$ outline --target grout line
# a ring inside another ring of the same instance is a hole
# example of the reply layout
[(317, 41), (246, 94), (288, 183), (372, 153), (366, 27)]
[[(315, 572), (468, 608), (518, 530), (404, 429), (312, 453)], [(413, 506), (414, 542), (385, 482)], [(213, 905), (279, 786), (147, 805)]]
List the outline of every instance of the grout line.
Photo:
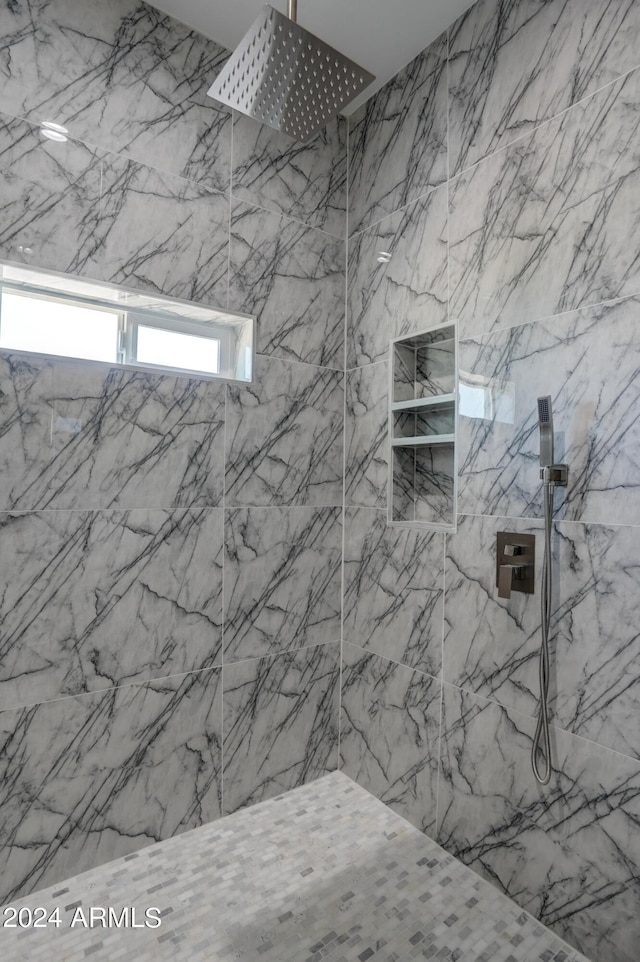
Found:
[[(441, 680), (437, 756), (436, 806), (435, 839), (438, 839), (440, 832), (440, 799), (442, 764), (442, 734), (444, 715), (444, 689), (445, 667), (444, 640), (445, 633), (447, 596), (446, 589), (447, 536), (445, 531), (443, 539), (442, 615), (441, 642), (441, 663), (440, 676)], [(447, 322), (451, 324), (450, 243), (450, 50), (451, 26), (447, 27), (446, 85), (446, 131), (447, 195), (446, 199), (447, 233)], [(458, 518), (458, 508), (455, 498), (458, 482), (457, 471), (458, 463), (456, 454), (454, 462), (454, 521), (457, 530)], [(454, 426), (459, 447), (459, 439), (457, 435), (459, 404), (456, 400), (456, 422)], [(459, 329), (456, 323), (456, 338), (459, 339)], [(455, 373), (457, 376), (457, 363)]]
[[(225, 676), (224, 663), (226, 614), (225, 601), (226, 540), (228, 523), (226, 502), (227, 490), (227, 436), (229, 393), (229, 386), (225, 384), (224, 403), (224, 420), (222, 460), (223, 466), (222, 519), (223, 536), (222, 541), (222, 628), (221, 673), (220, 738), (221, 753), (220, 762), (220, 805), (221, 815), (225, 814), (224, 797), (225, 767), (224, 735), (225, 695)], [(229, 190), (229, 220), (228, 253), (227, 303), (229, 309), (231, 294), (231, 261), (233, 186), (234, 162), (234, 138), (235, 118), (232, 111), (231, 119)], [(257, 323), (254, 321), (254, 354), (252, 376), (252, 384), (255, 380), (256, 371), (257, 343)]]
[(225, 601), (226, 540), (227, 528), (226, 504), (227, 430), (227, 420), (228, 386), (225, 386), (224, 409), (223, 451), (222, 453), (223, 473), (222, 514), (222, 582), (221, 601), (222, 605), (221, 632), (221, 673), (220, 682), (221, 686), (220, 711), (220, 744), (221, 748), (220, 765), (220, 805), (221, 815), (224, 815), (224, 777), (225, 767), (224, 734), (225, 683), (224, 660), (226, 614)]
[[(85, 507), (73, 508), (52, 508), (48, 507), (18, 508), (8, 507), (0, 510), (0, 516), (63, 515), (97, 514), (108, 516), (147, 512), (162, 513), (170, 516), (191, 511), (204, 512), (220, 511), (227, 515), (237, 511), (341, 511), (344, 506), (345, 511), (374, 511), (385, 514), (386, 510), (383, 506), (362, 505), (345, 502), (330, 504), (290, 504), (274, 505), (220, 504), (214, 505), (125, 507), (121, 506), (98, 508)], [(466, 518), (476, 518), (490, 521), (512, 523), (543, 524), (543, 517), (529, 516), (510, 516), (502, 513), (488, 514), (464, 510), (458, 514), (458, 522)], [(619, 522), (606, 520), (582, 519), (563, 519), (555, 516), (554, 521), (555, 526), (578, 526), (596, 528), (610, 528), (633, 529), (640, 528), (640, 523)], [(434, 530), (419, 532), (424, 535), (453, 533)]]
[(348, 503), (346, 503), (344, 507), (350, 510), (377, 511), (386, 514), (386, 508), (378, 506), (366, 506)]
[(314, 504), (284, 504), (280, 505), (276, 504), (265, 505), (245, 504), (228, 504), (223, 510), (227, 513), (242, 511), (300, 511), (317, 512), (341, 510), (343, 506), (340, 502), (336, 504), (322, 504), (318, 505)]
[(451, 93), (450, 70), (451, 52), (450, 48), (451, 32), (451, 25), (446, 28), (446, 52), (445, 75), (446, 109), (446, 157), (447, 187), (451, 178), (450, 137), (450, 109)]
[(348, 232), (349, 214), (350, 137), (350, 122), (347, 117), (346, 148), (347, 152), (345, 202), (345, 277), (344, 300), (344, 325), (343, 362), (344, 366), (343, 383), (343, 456), (342, 513), (341, 551), (340, 628), (338, 716), (338, 754), (337, 763), (339, 770), (341, 766), (342, 710), (342, 704), (344, 633), (345, 581), (345, 532), (346, 510), (347, 432), (347, 377), (346, 373), (348, 340), (348, 274), (349, 236)]
[[(227, 310), (230, 310), (231, 290), (231, 259), (232, 237), (232, 213), (234, 158), (234, 119), (232, 114), (231, 120), (230, 143), (229, 147), (230, 151), (230, 158), (228, 196), (228, 243), (227, 266)], [(257, 325), (255, 320), (253, 325), (254, 333), (254, 341), (253, 345), (254, 357), (257, 353)], [(255, 369), (252, 373), (252, 384), (255, 379)]]
[[(470, 518), (478, 518), (498, 522), (503, 522), (516, 524), (523, 523), (540, 525), (544, 523), (543, 517), (527, 516), (511, 516), (500, 513), (494, 514), (486, 514), (475, 512), (464, 511), (459, 514), (459, 519)], [(556, 516), (554, 519), (554, 525), (570, 525), (599, 528), (630, 528), (628, 529), (640, 528), (640, 524), (633, 524), (625, 522), (617, 522), (586, 519), (561, 519)]]
[(437, 754), (436, 800), (435, 825), (435, 832), (434, 837), (437, 842), (440, 832), (440, 804), (442, 765), (442, 730), (444, 715), (444, 682), (441, 681), (440, 689), (439, 708), (439, 724)]
[(225, 505), (221, 503), (213, 505), (200, 505), (196, 504), (182, 505), (137, 506), (133, 507), (121, 506), (113, 506), (98, 508), (87, 507), (69, 508), (52, 508), (48, 507), (16, 508), (9, 507), (0, 509), (0, 515), (25, 516), (36, 514), (103, 514), (107, 515), (120, 514), (128, 514), (140, 512), (160, 512), (170, 515), (184, 514), (191, 511), (198, 512), (205, 512), (223, 511), (228, 513), (240, 510), (265, 511), (301, 510), (314, 511), (342, 509), (342, 503), (328, 504), (272, 504), (266, 505), (236, 504)]
[(485, 514), (478, 512), (461, 511), (460, 518), (484, 518), (490, 520), (501, 521), (505, 521), (509, 523), (528, 522), (532, 522), (543, 523), (544, 519), (542, 517), (526, 516), (511, 516), (499, 513), (497, 514)]
[(281, 511), (285, 510), (308, 511), (328, 511), (342, 508), (342, 503), (326, 504), (270, 504), (266, 505), (248, 504), (243, 504), (237, 505), (231, 504), (223, 506), (226, 512), (233, 512), (241, 510), (252, 511)]
[(435, 838), (438, 839), (439, 829), (439, 810), (440, 788), (442, 761), (441, 753), (442, 749), (443, 701), (444, 699), (444, 646), (445, 624), (446, 596), (446, 569), (447, 547), (447, 534), (445, 533), (443, 539), (443, 569), (442, 592), (442, 622), (441, 645), (440, 696), (439, 719), (437, 751), (436, 807)]
[[(295, 364), (303, 366), (307, 368), (314, 368), (323, 371), (329, 371), (338, 374), (344, 374), (344, 368), (321, 365), (306, 361), (302, 361), (296, 358), (290, 357), (283, 358), (275, 355), (265, 354), (255, 351), (255, 357), (260, 358), (264, 361), (274, 361), (284, 363)], [(230, 379), (218, 379), (224, 381), (224, 383), (236, 383), (248, 386), (255, 382), (255, 377), (253, 382), (233, 381)]]

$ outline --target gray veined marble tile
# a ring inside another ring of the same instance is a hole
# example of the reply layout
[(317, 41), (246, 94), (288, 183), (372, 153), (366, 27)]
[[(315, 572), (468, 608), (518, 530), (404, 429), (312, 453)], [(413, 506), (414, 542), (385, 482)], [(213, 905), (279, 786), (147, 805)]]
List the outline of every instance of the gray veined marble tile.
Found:
[[(448, 318), (447, 239), (447, 186), (432, 191), (424, 197), (349, 240), (347, 307), (347, 367), (351, 368), (380, 360), (388, 356), (390, 338), (431, 328), (446, 322)], [(378, 259), (381, 252), (391, 255), (389, 260), (382, 262)]]
[(307, 782), (337, 767), (339, 671), (339, 644), (335, 643), (225, 666), (223, 672), (224, 706), (224, 813), (230, 813), (245, 805), (263, 800)]
[(32, 124), (0, 115), (0, 257), (8, 261), (32, 262), (43, 268), (72, 273), (90, 273), (89, 267), (102, 240), (99, 221), (101, 187), (102, 153), (70, 140), (65, 143), (46, 142)]
[(336, 371), (259, 356), (256, 360), (255, 381), (247, 386), (229, 385), (226, 421), (226, 477), (225, 506), (311, 505), (338, 505), (342, 502), (344, 375)]
[(53, 391), (53, 367), (49, 360), (26, 356), (2, 353), (0, 357), (0, 470), (3, 481), (0, 491), (0, 505), (2, 509), (27, 506), (28, 499), (25, 495), (34, 483), (38, 483), (49, 462), (50, 456), (52, 413), (51, 399)]
[(436, 676), (440, 674), (442, 659), (444, 538), (443, 534), (388, 527), (386, 523), (386, 512), (363, 508), (347, 508), (345, 518), (344, 577), (344, 639), (348, 642), (414, 669)]
[(535, 723), (533, 719), (445, 684), (439, 800), (439, 842), (596, 962), (613, 959), (633, 962), (640, 937), (638, 914), (640, 851), (637, 841), (637, 823), (640, 812), (640, 766), (639, 762), (561, 731), (552, 731), (554, 771), (550, 785), (542, 789), (534, 780), (528, 760)]
[(292, 143), (277, 132), (268, 127), (241, 115), (235, 115), (233, 134), (233, 194), (235, 198), (293, 217), (311, 227), (322, 229), (343, 239), (345, 235), (346, 218), (347, 122), (343, 116), (334, 119), (308, 143)]
[(439, 447), (429, 447), (418, 449), (399, 448), (394, 451), (393, 464), (393, 516), (394, 520), (415, 521), (430, 524), (442, 524), (450, 526), (455, 525), (454, 502), (455, 462), (453, 446), (445, 445)]
[(35, 121), (50, 120), (66, 125), (75, 138), (125, 155), (140, 162), (193, 179), (217, 190), (228, 190), (230, 176), (231, 116), (206, 97), (206, 91), (228, 57), (228, 51), (153, 7), (133, 0), (114, 0), (108, 4), (83, 3), (79, 0), (38, 0), (7, 5), (0, 11), (0, 75), (3, 81), (0, 97), (0, 110)]
[(0, 569), (1, 660), (0, 689), (4, 709), (70, 695), (221, 664), (222, 579), (222, 509), (181, 511), (81, 512), (54, 511), (0, 515), (0, 527), (3, 548)]
[(638, 198), (640, 191), (640, 70), (636, 70), (453, 180), (450, 186), (450, 315), (459, 319), (462, 338), (632, 294), (640, 290), (640, 268), (635, 254), (638, 236)]
[(0, 712), (0, 792), (4, 816), (0, 832), (2, 872), (2, 903), (18, 892), (24, 894), (220, 816), (221, 708), (220, 669), (215, 669), (84, 696), (60, 699), (20, 710)]
[(640, 524), (640, 489), (637, 484), (640, 423), (637, 416), (640, 379), (636, 338), (640, 302), (637, 297), (461, 342), (459, 358), (461, 389), (459, 428), (459, 511), (510, 516), (542, 516), (536, 396), (552, 395), (557, 461), (569, 464), (569, 485), (555, 494), (555, 512), (558, 519)]
[(51, 458), (46, 470), (25, 489), (19, 503), (21, 507), (80, 508), (214, 506), (222, 502), (223, 484), (225, 384), (140, 372), (100, 369), (81, 364), (55, 363), (51, 405), (53, 413)]
[(0, 461), (4, 482), (0, 499), (0, 509), (87, 508), (163, 508), (218, 505), (222, 500), (223, 458), (224, 384), (106, 368), (96, 365), (62, 362), (4, 353), (0, 359)]
[(449, 115), (450, 170), (452, 175), (526, 133), (638, 65), (637, 38), (640, 27), (640, 10), (634, 0), (606, 3), (601, 0), (559, 0), (543, 3), (535, 0), (479, 0), (450, 29), (449, 56), (450, 108)]
[(638, 635), (638, 599), (640, 595), (640, 548), (637, 528), (558, 523), (554, 532), (554, 551), (557, 575), (557, 589), (554, 601), (554, 659), (552, 711), (555, 724), (590, 740), (636, 758), (640, 758), (640, 681), (637, 668), (640, 658), (640, 639)]
[[(489, 879), (524, 908), (537, 917), (541, 908), (545, 882), (556, 854), (556, 847), (547, 830), (549, 825), (539, 823), (555, 785), (543, 790), (535, 781), (530, 764), (531, 739), (535, 730), (535, 720), (530, 716), (500, 707), (493, 702), (445, 684), (444, 689), (440, 760), (441, 764), (438, 800), (438, 842), (484, 877)], [(555, 733), (552, 747), (556, 758)]]
[(388, 478), (388, 363), (386, 361), (350, 370), (346, 373), (345, 468), (345, 504), (366, 507), (386, 507)]
[(414, 200), (447, 179), (447, 104), (446, 75), (447, 39), (445, 34), (435, 41), (352, 115), (349, 120), (350, 163), (349, 168), (349, 234), (361, 230)]
[(345, 241), (306, 226), (296, 221), (242, 202), (232, 204), (230, 240), (230, 281), (229, 308), (257, 315), (257, 351), (262, 354), (326, 366), (344, 370)]
[(435, 836), (438, 767), (438, 745), (441, 703), (441, 684), (434, 679), (347, 644), (344, 647), (342, 677), (340, 748), (342, 770), (360, 784), (421, 830)]
[(632, 759), (561, 732), (557, 736), (557, 767), (560, 773), (555, 789), (545, 808), (542, 824), (554, 844), (554, 858), (546, 881), (548, 889), (542, 893), (543, 906), (539, 916), (543, 922), (596, 962), (608, 962), (613, 959), (623, 962), (635, 962), (640, 936), (640, 848), (637, 828), (640, 815), (640, 763)]
[[(554, 585), (551, 648), (550, 711), (553, 725), (635, 758), (640, 758), (640, 688), (635, 667), (638, 661), (637, 605), (640, 558), (636, 528), (559, 522), (553, 532)], [(447, 537), (445, 628), (443, 673), (445, 681), (490, 699), (506, 707), (534, 715), (538, 705), (538, 657), (540, 642), (540, 582), (543, 545), (543, 523), (488, 517), (462, 517), (456, 534)], [(514, 593), (509, 601), (499, 599), (495, 582), (495, 544), (498, 529), (536, 534), (536, 578), (534, 596)]]
[[(67, 82), (86, 76), (87, 65), (96, 66), (105, 60), (105, 54), (123, 26), (127, 27), (127, 17), (131, 18), (131, 26), (135, 24), (135, 14), (138, 4), (133, 0), (115, 0), (103, 9), (80, 3), (76, 0), (37, 0), (29, 5), (17, 3), (3, 7), (2, 14), (3, 53), (2, 62), (3, 74), (8, 88), (14, 80), (29, 88), (36, 88), (39, 82), (53, 74)], [(19, 52), (23, 46), (33, 53), (31, 57), (20, 57)], [(48, 37), (55, 37), (55, 42), (46, 43)], [(144, 16), (145, 10), (141, 9), (138, 14)]]
[(225, 516), (225, 581), (224, 664), (302, 647), (336, 641), (340, 639), (342, 526), (340, 508), (272, 508), (231, 509)]
[[(502, 705), (531, 714), (537, 710), (538, 688), (538, 655), (540, 643), (540, 591), (543, 551), (543, 523), (510, 518), (459, 516), (456, 534), (447, 534), (445, 581), (446, 586), (443, 655), (443, 677), (446, 682), (491, 699)], [(496, 583), (496, 541), (498, 530), (536, 535), (535, 595), (513, 592), (509, 600), (499, 598)]]
[(104, 163), (100, 224), (101, 245), (92, 262), (93, 273), (101, 279), (223, 308), (227, 306), (228, 286), (228, 229), (229, 197), (171, 175), (110, 155)]

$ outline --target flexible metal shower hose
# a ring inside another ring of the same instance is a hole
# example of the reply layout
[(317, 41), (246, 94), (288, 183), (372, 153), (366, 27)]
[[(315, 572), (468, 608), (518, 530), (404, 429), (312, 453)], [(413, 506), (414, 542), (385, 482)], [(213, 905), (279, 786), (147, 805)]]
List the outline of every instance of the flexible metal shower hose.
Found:
[[(555, 486), (551, 483), (544, 483), (544, 494), (545, 538), (541, 592), (541, 618), (542, 636), (539, 661), (539, 676), (540, 698), (537, 726), (532, 745), (531, 762), (535, 777), (540, 784), (545, 785), (549, 783), (551, 776), (551, 752), (548, 710), (549, 668), (549, 638), (551, 615), (553, 579), (553, 569), (551, 555), (551, 538), (554, 490)], [(538, 765), (538, 754), (542, 756), (543, 765), (541, 769)]]

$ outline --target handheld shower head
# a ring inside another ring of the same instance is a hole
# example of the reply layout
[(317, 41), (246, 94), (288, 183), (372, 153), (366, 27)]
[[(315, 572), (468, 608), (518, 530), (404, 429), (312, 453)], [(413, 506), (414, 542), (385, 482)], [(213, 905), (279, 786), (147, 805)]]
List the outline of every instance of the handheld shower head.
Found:
[[(556, 486), (566, 486), (568, 482), (568, 465), (554, 463), (554, 440), (551, 396), (545, 396), (537, 398), (540, 441), (540, 477), (544, 484), (545, 548), (542, 573), (541, 600), (542, 634), (539, 665), (540, 697), (540, 708), (531, 753), (531, 761), (535, 779), (544, 786), (550, 782), (552, 773), (550, 727), (548, 711), (549, 667), (549, 638), (551, 623), (553, 588), (552, 546), (553, 500)], [(540, 754), (543, 764), (539, 765)]]
[(552, 419), (552, 402), (550, 396), (537, 398), (538, 412), (538, 417), (540, 436), (540, 468), (552, 466), (554, 462), (553, 417)]

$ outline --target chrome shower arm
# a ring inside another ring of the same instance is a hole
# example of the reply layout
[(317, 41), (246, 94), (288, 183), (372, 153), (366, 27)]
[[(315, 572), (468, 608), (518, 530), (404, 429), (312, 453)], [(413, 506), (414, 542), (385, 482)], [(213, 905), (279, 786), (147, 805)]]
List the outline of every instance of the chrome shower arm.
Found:
[(297, 0), (288, 0), (288, 15), (289, 19), (296, 23), (297, 21)]

